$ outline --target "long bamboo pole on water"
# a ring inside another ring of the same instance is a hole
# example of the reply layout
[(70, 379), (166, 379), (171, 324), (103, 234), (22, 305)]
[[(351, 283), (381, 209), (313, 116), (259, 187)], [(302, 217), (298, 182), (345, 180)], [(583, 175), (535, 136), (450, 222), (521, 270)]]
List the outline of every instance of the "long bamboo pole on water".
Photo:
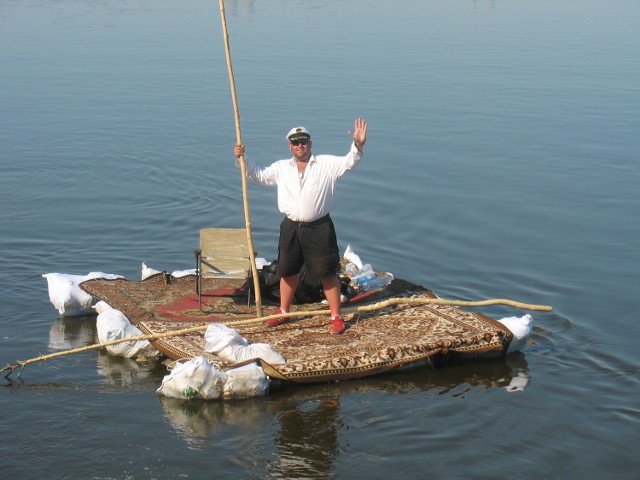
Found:
[[(468, 301), (426, 298), (393, 298), (373, 304), (357, 307), (342, 308), (342, 313), (353, 313), (373, 311), (391, 306), (405, 304), (411, 305), (432, 304), (474, 307), (501, 304), (527, 310), (542, 311), (552, 311), (552, 306), (528, 304), (506, 299), (490, 299), (479, 301)], [(102, 348), (124, 342), (143, 340), (155, 340), (169, 337), (186, 335), (206, 330), (209, 324), (180, 330), (125, 338), (46, 355), (8, 365), (0, 370), (0, 373), (10, 371), (4, 376), (8, 378), (17, 368), (23, 368), (30, 364), (58, 357)], [(291, 317), (301, 317), (325, 315), (329, 314), (330, 310), (317, 310), (313, 311), (301, 311), (276, 314), (264, 317), (228, 322), (224, 324), (230, 327), (258, 323), (272, 318)]]
[[(246, 167), (244, 155), (239, 158), (240, 161), (245, 221), (246, 230), (255, 295), (257, 313), (258, 317), (262, 317), (262, 309), (261, 294), (255, 258), (255, 251), (253, 245), (250, 214), (247, 189)], [(224, 4), (224, 0), (219, 0), (226, 56), (229, 75), (231, 92), (235, 115), (236, 139), (236, 143), (242, 144), (242, 138), (239, 111), (229, 43), (229, 38), (228, 34)]]

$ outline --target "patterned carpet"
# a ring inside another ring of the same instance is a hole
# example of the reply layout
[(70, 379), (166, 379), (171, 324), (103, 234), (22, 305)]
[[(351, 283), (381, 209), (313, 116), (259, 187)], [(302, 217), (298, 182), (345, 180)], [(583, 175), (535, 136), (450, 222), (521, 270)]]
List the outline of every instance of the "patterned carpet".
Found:
[[(261, 361), (266, 373), (273, 378), (300, 383), (322, 382), (363, 377), (410, 365), (437, 362), (452, 352), (479, 354), (492, 351), (505, 352), (512, 338), (512, 333), (498, 322), (481, 314), (446, 305), (401, 305), (368, 312), (356, 312), (344, 315), (348, 330), (342, 335), (329, 335), (329, 316), (303, 317), (277, 327), (267, 327), (261, 322), (233, 327), (251, 343), (269, 343), (288, 360), (285, 365), (269, 365)], [(201, 309), (198, 304), (195, 276), (175, 278), (165, 274), (159, 274), (140, 282), (97, 279), (87, 281), (80, 285), (85, 291), (124, 313), (131, 322), (148, 335), (198, 327), (203, 330), (194, 333), (154, 340), (153, 345), (173, 360), (188, 359), (201, 354), (220, 369), (232, 367), (219, 358), (204, 351), (204, 329), (209, 323), (252, 319), (256, 317), (255, 305), (248, 306), (249, 283), (236, 279), (204, 279)], [(348, 307), (373, 304), (391, 298), (436, 298), (432, 291), (400, 279), (396, 279), (387, 288), (352, 299)], [(326, 310), (326, 305), (318, 304), (297, 305), (295, 311)], [(263, 315), (272, 315), (277, 307), (263, 302)]]

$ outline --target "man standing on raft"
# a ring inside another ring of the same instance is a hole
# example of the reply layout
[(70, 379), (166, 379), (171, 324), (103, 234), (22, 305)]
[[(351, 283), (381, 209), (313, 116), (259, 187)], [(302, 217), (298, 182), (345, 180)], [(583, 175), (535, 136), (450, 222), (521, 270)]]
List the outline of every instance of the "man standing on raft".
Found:
[[(322, 155), (314, 156), (311, 151), (312, 142), (310, 132), (302, 126), (292, 128), (286, 136), (293, 158), (277, 161), (264, 169), (249, 161), (245, 161), (247, 178), (261, 185), (277, 187), (278, 209), (286, 216), (281, 223), (278, 252), (278, 273), (280, 277), (280, 307), (275, 314), (288, 312), (295, 293), (301, 268), (305, 262), (310, 277), (320, 279), (331, 310), (331, 322), (330, 333), (340, 334), (345, 331), (345, 323), (340, 314), (340, 282), (338, 276), (340, 258), (334, 224), (330, 217), (337, 179), (357, 165), (362, 159), (368, 125), (364, 119), (356, 118), (353, 132), (349, 132), (353, 140), (350, 150), (345, 156)], [(288, 318), (276, 318), (265, 322), (269, 326), (277, 326), (287, 322)], [(234, 149), (235, 156), (239, 158), (245, 154), (245, 145), (237, 144)], [(240, 168), (240, 161), (236, 159), (236, 166)]]

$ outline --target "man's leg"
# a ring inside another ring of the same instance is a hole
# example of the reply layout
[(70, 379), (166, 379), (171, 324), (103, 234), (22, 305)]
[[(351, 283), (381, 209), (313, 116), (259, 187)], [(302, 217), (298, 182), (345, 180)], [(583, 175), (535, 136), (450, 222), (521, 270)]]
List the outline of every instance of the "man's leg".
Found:
[(341, 292), (339, 280), (337, 276), (333, 275), (322, 279), (322, 283), (324, 291), (325, 296), (328, 301), (331, 313), (331, 318), (333, 318), (340, 315), (340, 296)]
[[(299, 277), (297, 273), (296, 275), (285, 277), (281, 277), (280, 282), (280, 309), (285, 312), (289, 312), (289, 310), (295, 294)], [(339, 301), (339, 295), (338, 298)]]
[(325, 277), (322, 281), (325, 295), (329, 303), (331, 314), (331, 326), (329, 332), (332, 334), (340, 334), (344, 332), (346, 328), (346, 326), (340, 314), (340, 296), (341, 292), (340, 287), (340, 282), (337, 276), (333, 275), (334, 276)]

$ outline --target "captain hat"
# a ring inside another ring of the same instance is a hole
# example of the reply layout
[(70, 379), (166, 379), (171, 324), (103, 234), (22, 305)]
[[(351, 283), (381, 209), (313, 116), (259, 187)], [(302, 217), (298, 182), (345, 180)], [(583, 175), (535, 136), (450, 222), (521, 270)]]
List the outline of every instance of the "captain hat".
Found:
[(311, 136), (309, 132), (305, 127), (301, 126), (299, 126), (292, 128), (288, 133), (285, 140), (289, 141), (294, 135), (297, 136), (303, 137), (310, 138)]

